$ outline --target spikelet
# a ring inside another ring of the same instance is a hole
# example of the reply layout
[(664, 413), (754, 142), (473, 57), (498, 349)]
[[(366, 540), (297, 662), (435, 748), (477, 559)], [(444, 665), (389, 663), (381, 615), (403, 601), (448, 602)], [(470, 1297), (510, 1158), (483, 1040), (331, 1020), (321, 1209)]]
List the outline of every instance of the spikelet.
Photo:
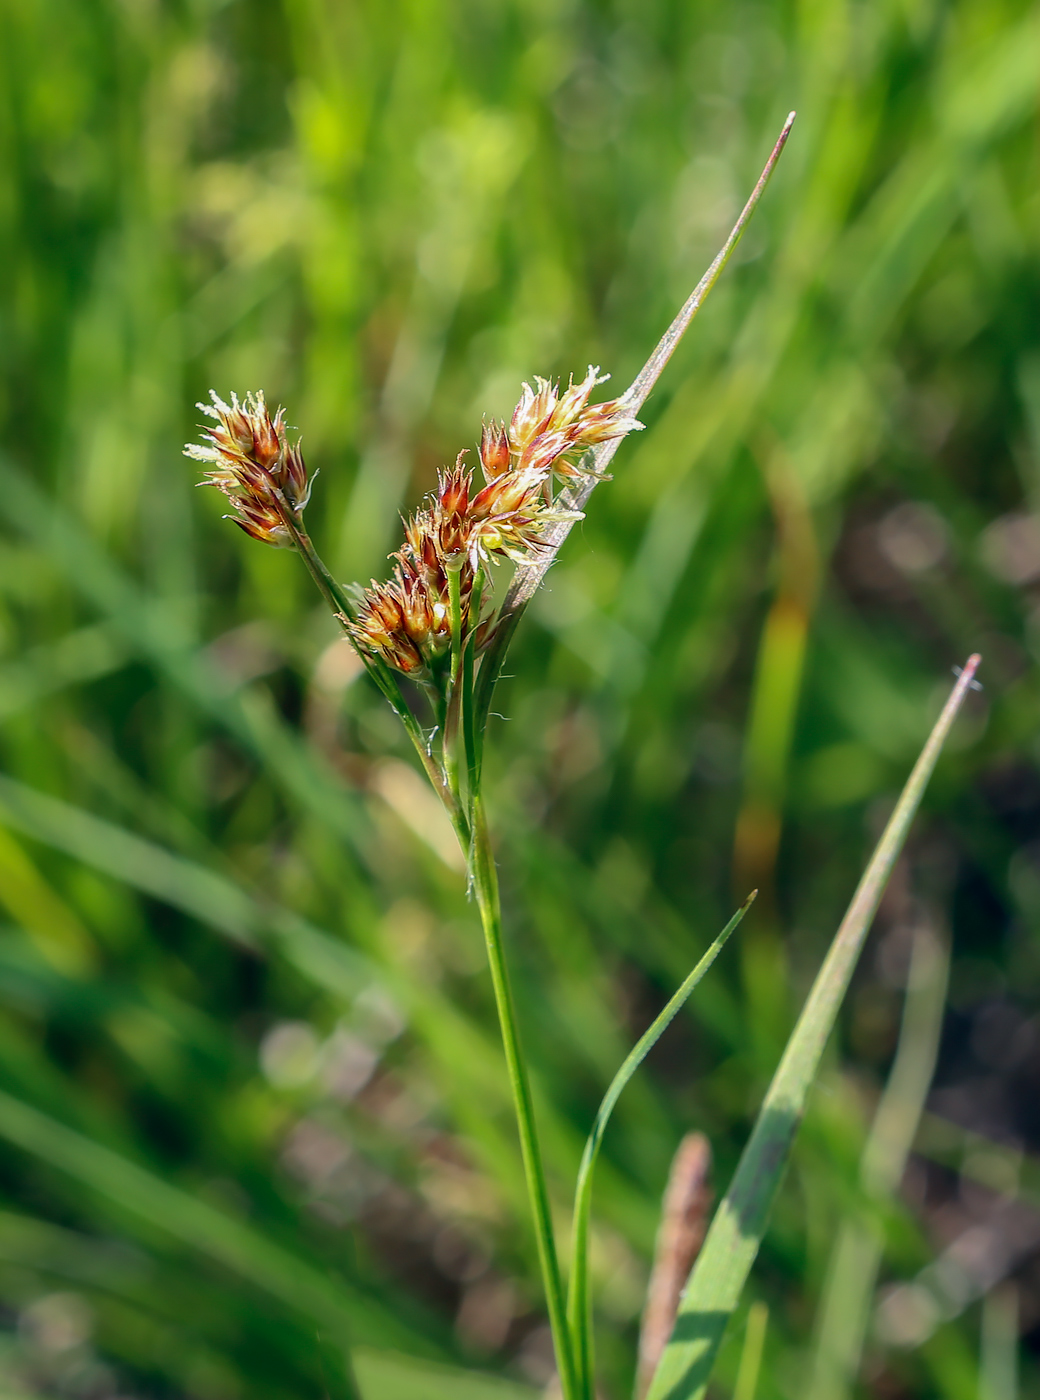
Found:
[[(478, 651), (490, 639), (494, 624), (486, 611), (470, 608), (476, 574), (502, 557), (521, 564), (546, 548), (545, 532), (552, 523), (581, 519), (580, 513), (563, 508), (553, 496), (553, 480), (593, 475), (584, 454), (594, 445), (642, 427), (620, 400), (589, 407), (590, 392), (606, 379), (591, 365), (585, 378), (562, 392), (552, 381), (536, 376), (534, 388), (526, 384), (509, 424), (484, 423), (478, 452), (484, 484), (477, 489), (462, 452), (454, 465), (439, 472), (437, 489), (405, 524), (405, 542), (394, 555), (394, 575), (362, 592), (355, 616), (342, 619), (360, 652), (422, 681), (436, 674), (451, 650), (451, 576), (458, 577), (464, 643), (472, 630)], [(225, 402), (211, 391), (212, 405), (198, 405), (216, 426), (206, 425), (204, 443), (185, 446), (186, 455), (211, 466), (203, 481), (217, 487), (233, 503), (232, 519), (251, 537), (273, 545), (295, 545), (311, 488), (299, 445), (287, 441), (283, 409), (272, 418), (260, 391)]]
[(205, 426), (205, 444), (187, 444), (183, 451), (188, 457), (212, 465), (201, 484), (213, 484), (231, 501), (234, 513), (229, 517), (253, 538), (277, 546), (291, 546), (294, 542), (285, 517), (302, 529), (302, 512), (308, 501), (311, 488), (299, 444), (288, 444), (282, 408), (271, 419), (262, 391), (247, 394), (242, 404), (233, 393), (229, 405), (211, 391), (212, 405), (197, 404), (201, 411), (216, 422), (216, 427)]
[(393, 557), (397, 565), (392, 580), (367, 589), (350, 632), (359, 649), (420, 680), (431, 676), (451, 650), (449, 573), (458, 573), (464, 643), (473, 629), (478, 650), (490, 640), (492, 624), (487, 616), (470, 617), (470, 601), (477, 571), (504, 557), (520, 564), (545, 548), (545, 530), (554, 522), (580, 519), (580, 513), (562, 508), (553, 498), (552, 479), (589, 475), (581, 460), (589, 446), (642, 427), (617, 400), (590, 408), (587, 401), (594, 387), (605, 379), (591, 366), (585, 379), (575, 386), (572, 379), (562, 395), (551, 381), (536, 377), (534, 390), (527, 383), (508, 427), (496, 422), (484, 423), (478, 455), (485, 484), (478, 491), (460, 453), (454, 466), (439, 473), (437, 490), (405, 524), (405, 543)]

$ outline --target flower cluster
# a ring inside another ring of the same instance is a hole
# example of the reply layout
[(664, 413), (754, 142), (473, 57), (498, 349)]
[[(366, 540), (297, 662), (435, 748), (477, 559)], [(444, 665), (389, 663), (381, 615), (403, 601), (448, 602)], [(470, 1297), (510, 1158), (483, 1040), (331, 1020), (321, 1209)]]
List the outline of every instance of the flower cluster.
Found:
[(458, 574), (463, 642), (474, 631), (478, 650), (489, 634), (488, 621), (471, 605), (476, 574), (498, 556), (520, 563), (544, 549), (544, 531), (550, 523), (580, 518), (579, 513), (561, 509), (553, 498), (552, 478), (573, 479), (591, 472), (582, 459), (588, 448), (641, 427), (619, 400), (589, 407), (591, 389), (605, 381), (592, 366), (584, 380), (561, 393), (551, 381), (536, 377), (534, 390), (526, 383), (509, 425), (494, 423), (484, 425), (479, 452), (484, 485), (474, 490), (473, 473), (464, 467), (462, 453), (453, 468), (440, 472), (437, 490), (405, 525), (405, 544), (393, 557), (397, 564), (391, 579), (366, 590), (349, 631), (360, 650), (402, 672), (422, 679), (449, 652), (451, 644), (450, 573)]
[(292, 546), (294, 542), (288, 521), (302, 530), (302, 514), (311, 490), (299, 444), (288, 444), (282, 408), (272, 420), (261, 391), (247, 394), (242, 405), (233, 393), (230, 406), (211, 391), (212, 405), (198, 404), (198, 408), (217, 423), (215, 427), (205, 426), (206, 444), (187, 444), (183, 450), (188, 457), (211, 464), (214, 469), (206, 473), (203, 484), (213, 484), (230, 499), (235, 513), (230, 516), (252, 538), (278, 546)]
[[(477, 574), (501, 556), (520, 563), (545, 549), (545, 529), (552, 523), (580, 518), (579, 513), (561, 508), (553, 494), (553, 479), (568, 481), (595, 473), (585, 455), (590, 447), (642, 427), (620, 399), (590, 407), (589, 394), (605, 379), (592, 366), (583, 380), (564, 389), (538, 376), (533, 389), (527, 383), (510, 422), (484, 424), (479, 451), (483, 484), (476, 485), (461, 453), (454, 467), (440, 472), (437, 489), (405, 524), (405, 542), (396, 555), (393, 577), (362, 592), (355, 616), (342, 619), (360, 652), (418, 680), (428, 678), (452, 647), (451, 576), (458, 577), (463, 642), (474, 632), (478, 649), (488, 640), (490, 623), (473, 598)], [(187, 456), (211, 465), (204, 482), (218, 487), (233, 504), (232, 519), (251, 537), (273, 545), (309, 547), (303, 535), (302, 514), (311, 490), (299, 445), (288, 443), (282, 408), (271, 418), (262, 392), (247, 394), (242, 404), (234, 394), (229, 405), (211, 391), (212, 405), (197, 405), (215, 424), (205, 428), (205, 443), (185, 446)]]

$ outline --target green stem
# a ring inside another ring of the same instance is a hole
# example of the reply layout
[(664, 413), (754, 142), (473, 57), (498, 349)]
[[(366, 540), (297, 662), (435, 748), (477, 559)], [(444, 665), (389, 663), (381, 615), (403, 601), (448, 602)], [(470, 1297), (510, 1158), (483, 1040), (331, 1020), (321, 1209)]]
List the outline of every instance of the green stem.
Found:
[(450, 675), (452, 687), (457, 687), (461, 656), (462, 634), (461, 599), (461, 566), (447, 568), (451, 632), (451, 668)]
[(447, 572), (451, 634), (450, 679), (443, 731), (443, 762), (448, 785), (457, 809), (462, 810), (459, 781), (458, 742), (460, 723), (460, 710), (464, 699), (459, 682), (462, 644), (461, 587), (461, 568), (449, 568)]
[(480, 750), (478, 744), (478, 732), (475, 721), (474, 667), (475, 663), (476, 631), (478, 625), (483, 587), (483, 571), (477, 568), (471, 589), (467, 625), (468, 637), (462, 660), (462, 689), (463, 702), (462, 721), (464, 745), (468, 778), (468, 790), (471, 795), (478, 791), (480, 779)]
[(564, 1304), (563, 1289), (556, 1252), (546, 1180), (538, 1142), (530, 1087), (523, 1057), (502, 941), (501, 910), (497, 877), (482, 798), (479, 792), (474, 794), (472, 812), (472, 879), (483, 926), (492, 980), (516, 1116), (529, 1198), (534, 1220), (539, 1259), (561, 1385), (563, 1400), (580, 1400)]
[(369, 675), (391, 705), (404, 727), (431, 783), (444, 805), (461, 840), (468, 841), (468, 826), (454, 793), (449, 788), (445, 775), (430, 753), (421, 726), (409, 707), (395, 679), (387, 667), (368, 656), (357, 647), (346, 625), (345, 619), (353, 619), (356, 609), (348, 594), (332, 576), (318, 555), (309, 537), (297, 522), (289, 508), (280, 504), (279, 511), (296, 548), (323, 598), (337, 619)]

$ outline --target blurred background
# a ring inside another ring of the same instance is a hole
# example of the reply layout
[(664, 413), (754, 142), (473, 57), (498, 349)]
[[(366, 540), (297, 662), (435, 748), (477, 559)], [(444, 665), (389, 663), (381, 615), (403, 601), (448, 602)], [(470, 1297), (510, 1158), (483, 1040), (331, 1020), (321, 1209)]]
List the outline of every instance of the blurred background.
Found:
[[(1024, 0), (726, 0), (3, 0), (0, 4), (0, 921), (0, 1391), (12, 1400), (305, 1400), (344, 1394), (339, 1343), (351, 1336), (365, 1400), (518, 1400), (539, 1395), (553, 1370), (481, 938), (452, 840), (387, 708), (359, 671), (296, 559), (242, 537), (181, 455), (205, 395), (262, 388), (300, 430), (316, 483), (308, 524), (323, 556), (344, 581), (383, 573), (400, 520), (489, 415), (510, 412), (523, 378), (605, 367), (621, 392), (718, 248), (792, 106), (800, 116), (776, 177), (736, 258), (656, 390), (521, 628), (490, 736), (490, 788), (517, 989), (561, 1233), (583, 1138), (613, 1069), (751, 886), (759, 904), (619, 1105), (598, 1175), (594, 1262), (605, 1400), (630, 1394), (639, 1317), (669, 1161), (686, 1130), (707, 1133), (723, 1191), (789, 1029), (892, 802), (964, 657), (983, 652), (982, 681), (943, 758), (862, 960), (748, 1292), (770, 1308), (759, 1397), (983, 1397), (1040, 1395), (1040, 327), (1040, 15)], [(732, 1394), (746, 1307), (719, 1358), (717, 1395)]]

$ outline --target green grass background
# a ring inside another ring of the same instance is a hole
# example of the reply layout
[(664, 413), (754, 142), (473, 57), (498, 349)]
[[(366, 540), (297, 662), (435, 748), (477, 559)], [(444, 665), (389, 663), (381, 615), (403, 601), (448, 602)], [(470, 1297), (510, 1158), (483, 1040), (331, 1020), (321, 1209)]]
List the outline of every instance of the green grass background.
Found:
[[(0, 1354), (4, 1395), (275, 1400), (343, 1395), (339, 1342), (353, 1336), (366, 1400), (529, 1395), (549, 1374), (532, 1243), (479, 932), (447, 831), (382, 700), (358, 673), (297, 560), (241, 537), (180, 455), (205, 392), (263, 388), (301, 431), (316, 485), (307, 521), (324, 558), (344, 581), (382, 572), (406, 510), (530, 376), (604, 366), (623, 389), (717, 249), (792, 106), (800, 116), (776, 177), (735, 260), (665, 375), (523, 624), (489, 738), (489, 782), (516, 985), (561, 1231), (584, 1135), (613, 1069), (752, 884), (763, 889), (756, 910), (619, 1106), (600, 1167), (594, 1252), (605, 1397), (626, 1395), (663, 1179), (683, 1131), (707, 1131), (725, 1184), (793, 1018), (887, 810), (963, 657), (981, 649), (984, 682), (940, 767), (852, 995), (752, 1283), (772, 1309), (761, 1397), (804, 1396), (815, 1312), (836, 1225), (857, 1208), (857, 1156), (899, 1027), (899, 949), (922, 920), (952, 940), (951, 1016), (966, 1027), (983, 1002), (1031, 1016), (1040, 1000), (1037, 749), (1040, 411), (1039, 14), (1021, 0), (780, 0), (385, 0), (0, 0)], [(915, 1347), (869, 1343), (863, 1394), (965, 1398), (978, 1395), (979, 1308), (974, 1297)], [(913, 1279), (943, 1245), (924, 1192), (888, 1217), (883, 1281)], [(720, 1358), (720, 1396), (736, 1375), (739, 1330)], [(953, 1181), (967, 1141), (950, 1127), (945, 1156)], [(1024, 1282), (1022, 1328), (1040, 1315)]]

